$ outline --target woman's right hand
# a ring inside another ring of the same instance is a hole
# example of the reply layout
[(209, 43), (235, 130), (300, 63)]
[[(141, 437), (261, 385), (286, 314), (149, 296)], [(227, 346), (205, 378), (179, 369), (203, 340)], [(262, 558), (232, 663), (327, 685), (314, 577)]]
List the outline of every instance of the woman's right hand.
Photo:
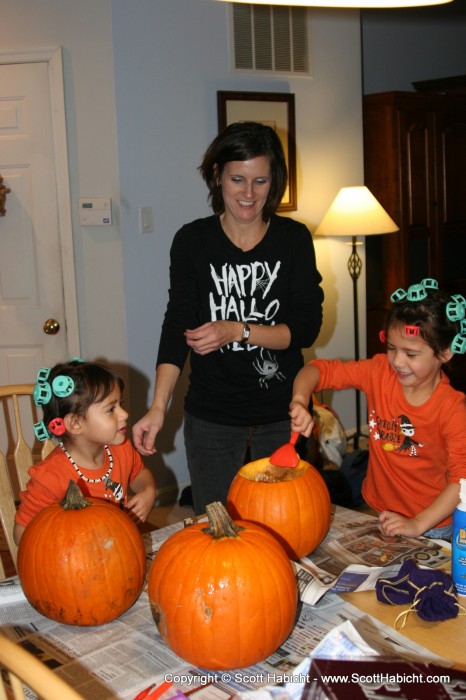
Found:
[(206, 323), (194, 329), (186, 329), (185, 334), (186, 342), (193, 352), (203, 355), (216, 351), (235, 340), (238, 340), (242, 331), (243, 323), (221, 320)]
[(163, 426), (165, 417), (165, 412), (158, 408), (151, 408), (144, 417), (139, 420), (132, 428), (133, 442), (136, 449), (144, 456), (150, 456), (156, 452), (155, 441), (157, 435)]

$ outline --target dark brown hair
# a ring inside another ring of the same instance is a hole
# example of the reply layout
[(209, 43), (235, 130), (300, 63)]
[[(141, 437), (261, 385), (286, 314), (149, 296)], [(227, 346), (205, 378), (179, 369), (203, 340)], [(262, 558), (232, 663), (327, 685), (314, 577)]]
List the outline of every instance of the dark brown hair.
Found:
[(215, 138), (206, 151), (201, 164), (199, 170), (209, 189), (209, 199), (213, 210), (217, 215), (224, 212), (224, 202), (220, 182), (220, 178), (226, 163), (233, 161), (245, 161), (261, 156), (267, 157), (270, 165), (271, 179), (271, 187), (262, 214), (263, 221), (268, 221), (272, 213), (275, 212), (283, 197), (287, 184), (287, 168), (281, 143), (279, 137), (271, 127), (255, 122), (238, 122), (230, 125)]
[(56, 396), (53, 392), (49, 402), (43, 406), (43, 419), (46, 426), (51, 420), (58, 417), (63, 418), (69, 414), (85, 416), (91, 404), (102, 402), (113, 390), (117, 385), (123, 393), (124, 383), (121, 377), (110, 368), (96, 363), (74, 360), (69, 362), (55, 365), (51, 370), (47, 380), (51, 386), (54, 379), (59, 376), (70, 377), (74, 383), (74, 388), (70, 395), (65, 397)]
[(386, 334), (391, 327), (410, 325), (420, 327), (419, 334), (432, 349), (438, 358), (443, 352), (449, 348), (457, 332), (456, 323), (449, 320), (446, 313), (447, 303), (451, 301), (452, 296), (443, 290), (429, 289), (425, 298), (419, 301), (410, 301), (406, 298), (394, 303), (387, 317), (385, 328)]

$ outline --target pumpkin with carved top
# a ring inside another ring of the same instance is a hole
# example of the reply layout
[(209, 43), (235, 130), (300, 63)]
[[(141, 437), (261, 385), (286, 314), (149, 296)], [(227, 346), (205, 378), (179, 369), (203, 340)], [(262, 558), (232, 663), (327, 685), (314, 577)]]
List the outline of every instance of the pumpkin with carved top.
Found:
[(324, 480), (315, 467), (301, 459), (295, 468), (281, 467), (271, 465), (268, 457), (245, 464), (239, 471), (232, 482), (227, 499), (227, 509), (232, 517), (254, 522), (263, 526), (277, 538), (291, 559), (296, 560), (308, 555), (322, 542), (330, 527), (331, 507), (329, 492)]
[(113, 504), (94, 498), (84, 498), (76, 482), (71, 481), (63, 501), (46, 507), (33, 518), (23, 532), (18, 549), (17, 569), (23, 591), (30, 604), (43, 615), (59, 622), (78, 626), (101, 625), (117, 618), (132, 606), (142, 591), (146, 573), (146, 557), (144, 545), (139, 530), (126, 513)]
[(198, 522), (171, 535), (163, 544), (153, 560), (148, 579), (148, 591), (152, 612), (160, 634), (175, 653), (189, 663), (208, 670), (228, 670), (250, 666), (263, 660), (275, 651), (287, 638), (293, 626), (297, 607), (297, 583), (292, 566), (281, 545), (263, 528), (253, 523), (233, 522), (220, 502), (207, 505), (208, 522)]

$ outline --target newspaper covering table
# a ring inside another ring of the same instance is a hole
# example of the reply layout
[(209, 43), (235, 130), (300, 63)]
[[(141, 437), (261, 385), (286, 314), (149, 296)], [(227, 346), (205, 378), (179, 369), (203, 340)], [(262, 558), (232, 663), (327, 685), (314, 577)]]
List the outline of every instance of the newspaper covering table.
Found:
[(344, 592), (368, 590), (374, 588), (376, 581), (382, 574), (386, 577), (395, 574), (405, 559), (414, 559), (419, 565), (434, 568), (442, 568), (451, 564), (450, 543), (435, 540), (385, 536), (381, 532), (376, 518), (357, 511), (336, 507), (330, 531), (320, 546), (308, 557), (301, 559), (297, 566), (297, 572), (302, 600), (312, 605), (329, 590), (340, 593)]
[[(327, 588), (342, 579), (342, 570), (336, 570), (343, 538), (348, 537), (343, 546), (348, 554), (351, 541), (361, 540), (361, 532), (368, 539), (369, 549), (379, 562), (385, 557), (376, 553), (376, 537), (366, 516), (353, 516), (351, 511), (337, 509), (331, 534), (311, 558), (297, 565), (301, 599), (314, 587), (315, 581), (303, 581), (315, 577), (306, 567), (317, 565), (334, 579), (323, 584), (326, 595), (313, 605), (302, 600), (292, 633), (282, 646), (265, 661), (247, 669), (225, 672), (212, 672), (194, 668), (170, 651), (159, 635), (152, 616), (146, 589), (130, 610), (113, 622), (98, 627), (77, 627), (54, 622), (38, 613), (26, 600), (17, 577), (0, 582), (0, 631), (33, 653), (88, 700), (132, 700), (143, 688), (169, 680), (174, 682), (187, 696), (195, 695), (197, 700), (225, 700), (238, 692), (270, 685), (278, 685), (293, 679), (298, 667), (320, 641), (340, 623), (349, 620), (370, 646), (384, 656), (395, 656), (435, 663), (448, 667), (451, 663), (414, 643), (388, 626), (384, 625), (343, 600)], [(420, 557), (424, 550), (430, 564), (439, 565), (448, 554), (443, 554), (441, 545), (427, 542), (425, 547), (414, 540), (408, 544), (398, 537), (398, 550), (388, 541), (389, 561), (399, 564), (405, 555)], [(149, 565), (161, 545), (169, 535), (183, 527), (181, 523), (144, 535)], [(36, 696), (27, 689), (27, 697), (32, 699)], [(365, 554), (361, 553), (362, 560), (366, 562)]]

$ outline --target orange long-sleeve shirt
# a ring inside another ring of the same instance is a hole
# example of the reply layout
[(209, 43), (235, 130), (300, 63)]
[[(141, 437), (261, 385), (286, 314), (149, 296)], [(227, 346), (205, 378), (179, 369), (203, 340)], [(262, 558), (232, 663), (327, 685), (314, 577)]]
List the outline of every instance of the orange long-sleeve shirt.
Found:
[[(62, 500), (65, 494), (71, 479), (77, 482), (84, 495), (103, 499), (113, 502), (126, 502), (128, 495), (128, 487), (145, 466), (141, 458), (128, 439), (121, 445), (109, 446), (113, 459), (113, 468), (107, 479), (97, 483), (90, 481), (84, 481), (78, 474), (69, 460), (60, 447), (55, 448), (47, 458), (29, 469), (30, 479), (27, 484), (26, 490), (20, 493), (21, 501), (14, 520), (21, 525), (26, 526), (39, 511), (51, 504)], [(82, 474), (89, 479), (98, 479), (105, 475), (110, 465), (108, 456), (105, 452), (105, 459), (102, 468), (98, 470), (91, 470), (79, 467)]]
[[(315, 390), (355, 388), (365, 392), (368, 408), (369, 446), (369, 459), (368, 470), (362, 489), (364, 500), (377, 511), (391, 510), (408, 517), (413, 517), (430, 505), (449, 483), (457, 483), (462, 478), (466, 478), (466, 396), (451, 386), (444, 374), (429, 399), (422, 406), (413, 406), (407, 402), (400, 384), (385, 355), (381, 354), (367, 360), (346, 362), (322, 360), (315, 360), (310, 362), (320, 369), (320, 381)], [(452, 518), (447, 518), (436, 526), (442, 526), (450, 523)]]

